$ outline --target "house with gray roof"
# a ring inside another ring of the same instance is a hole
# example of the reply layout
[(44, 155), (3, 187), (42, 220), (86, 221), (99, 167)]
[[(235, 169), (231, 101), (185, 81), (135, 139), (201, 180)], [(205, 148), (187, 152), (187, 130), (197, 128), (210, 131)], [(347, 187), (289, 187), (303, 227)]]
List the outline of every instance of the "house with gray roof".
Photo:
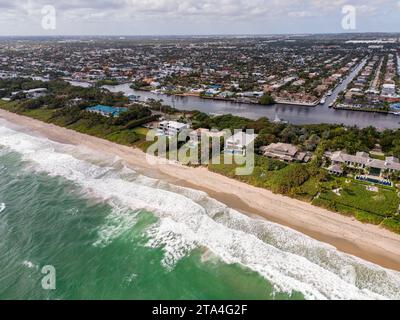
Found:
[(326, 157), (330, 159), (332, 163), (331, 169), (333, 170), (339, 168), (341, 169), (334, 172), (337, 174), (341, 174), (340, 171), (342, 171), (341, 166), (344, 165), (349, 168), (367, 170), (372, 174), (379, 176), (385, 173), (392, 173), (400, 171), (400, 163), (398, 158), (392, 156), (388, 157), (384, 160), (376, 159), (370, 157), (368, 153), (364, 152), (357, 152), (356, 155), (351, 155), (346, 153), (342, 151), (338, 151), (333, 153), (325, 153)]
[(269, 145), (261, 147), (260, 149), (264, 156), (271, 158), (280, 160), (288, 162), (292, 162), (296, 161), (307, 162), (311, 159), (311, 154), (307, 152), (300, 152), (298, 148), (294, 145), (283, 143), (273, 143)]

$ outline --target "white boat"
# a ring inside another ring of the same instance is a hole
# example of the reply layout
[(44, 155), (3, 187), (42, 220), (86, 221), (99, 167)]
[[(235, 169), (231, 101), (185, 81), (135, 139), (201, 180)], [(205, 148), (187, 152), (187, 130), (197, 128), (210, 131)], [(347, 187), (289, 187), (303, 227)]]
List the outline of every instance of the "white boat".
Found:
[(129, 95), (128, 98), (130, 101), (138, 102), (140, 100), (140, 96), (138, 95)]
[(6, 207), (4, 203), (0, 203), (0, 213), (4, 211)]
[(323, 104), (321, 105), (325, 104), (326, 100), (326, 99), (327, 98), (323, 97), (320, 102), (320, 104)]
[(211, 112), (207, 114), (210, 115), (208, 116), (215, 117), (222, 116), (224, 114), (214, 113)]
[(288, 123), (288, 122), (279, 118), (277, 114), (275, 114), (275, 120), (274, 118), (273, 123), (281, 123), (285, 124)]

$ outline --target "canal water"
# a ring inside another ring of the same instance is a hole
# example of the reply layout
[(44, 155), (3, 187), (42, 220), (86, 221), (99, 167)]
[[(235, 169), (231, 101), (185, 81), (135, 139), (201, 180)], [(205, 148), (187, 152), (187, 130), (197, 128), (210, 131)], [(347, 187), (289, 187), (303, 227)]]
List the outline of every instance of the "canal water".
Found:
[(262, 117), (266, 117), (273, 121), (278, 116), (281, 120), (285, 120), (294, 124), (315, 124), (328, 123), (362, 127), (374, 126), (379, 129), (395, 129), (400, 127), (400, 116), (397, 115), (334, 109), (328, 107), (354, 78), (365, 64), (367, 60), (363, 60), (333, 92), (333, 94), (327, 98), (325, 104), (314, 107), (278, 104), (267, 106), (252, 104), (237, 103), (226, 101), (204, 99), (196, 97), (186, 97), (152, 93), (152, 92), (134, 90), (130, 88), (130, 84), (123, 84), (115, 86), (103, 86), (113, 92), (122, 92), (128, 95), (139, 95), (141, 100), (146, 100), (147, 98), (162, 99), (164, 104), (170, 105), (177, 109), (184, 110), (198, 110), (206, 113), (219, 114), (232, 114), (252, 119), (258, 119)]

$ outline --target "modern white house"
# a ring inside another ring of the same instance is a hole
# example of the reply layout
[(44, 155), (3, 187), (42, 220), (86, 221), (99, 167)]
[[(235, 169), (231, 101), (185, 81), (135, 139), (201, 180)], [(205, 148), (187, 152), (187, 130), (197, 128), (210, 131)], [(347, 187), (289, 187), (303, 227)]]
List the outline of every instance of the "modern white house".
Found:
[(199, 128), (199, 129), (194, 130), (189, 133), (189, 145), (191, 146), (195, 146), (202, 142), (202, 139), (206, 138), (213, 139), (219, 139), (225, 136), (227, 132), (223, 131), (215, 130), (211, 130), (203, 128)]
[(189, 124), (182, 123), (175, 121), (163, 121), (159, 123), (159, 124), (157, 132), (159, 135), (174, 136), (180, 133), (184, 130), (190, 128)]
[(381, 94), (381, 96), (386, 97), (396, 97), (396, 88), (395, 84), (389, 84), (385, 83), (387, 84), (383, 84)]
[(246, 155), (247, 150), (249, 145), (253, 143), (258, 135), (256, 134), (249, 134), (245, 132), (238, 132), (226, 139), (225, 145), (224, 152), (225, 153), (229, 154)]
[(21, 93), (23, 93), (29, 98), (37, 98), (43, 96), (45, 96), (47, 93), (47, 88), (38, 88), (34, 89), (12, 92), (11, 95), (13, 97)]
[(215, 88), (210, 88), (208, 89), (204, 92), (208, 95), (215, 95), (220, 93), (220, 90), (214, 89)]
[(204, 137), (211, 137), (209, 138), (216, 137), (220, 138), (223, 137), (225, 135), (225, 131), (211, 130), (203, 128), (199, 128), (190, 132), (189, 137), (190, 135), (190, 140), (196, 141), (201, 141), (201, 138)]

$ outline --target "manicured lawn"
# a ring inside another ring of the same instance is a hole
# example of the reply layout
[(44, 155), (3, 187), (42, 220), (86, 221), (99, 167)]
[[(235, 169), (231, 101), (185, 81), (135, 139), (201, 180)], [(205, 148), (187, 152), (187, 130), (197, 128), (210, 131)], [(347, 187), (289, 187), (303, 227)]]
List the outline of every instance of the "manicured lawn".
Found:
[(370, 157), (376, 159), (381, 160), (385, 160), (386, 158), (386, 156), (384, 155), (370, 154)]
[[(369, 191), (365, 188), (372, 185), (341, 177), (343, 178), (333, 178), (328, 182), (323, 185), (324, 190), (317, 199), (312, 202), (315, 205), (344, 214), (353, 216), (358, 220), (365, 223), (380, 224), (384, 227), (400, 234), (400, 218), (398, 214), (398, 210), (400, 203), (400, 199), (395, 188), (378, 186), (378, 192)], [(330, 190), (341, 187), (340, 196)]]
[(380, 188), (378, 192), (374, 192), (366, 190), (367, 186), (353, 182), (343, 184), (340, 192), (340, 196), (331, 191), (326, 191), (321, 193), (320, 197), (333, 203), (336, 203), (344, 206), (362, 210), (363, 211), (373, 213), (380, 216), (389, 217), (396, 213), (400, 204), (400, 199), (394, 189), (391, 190)]

